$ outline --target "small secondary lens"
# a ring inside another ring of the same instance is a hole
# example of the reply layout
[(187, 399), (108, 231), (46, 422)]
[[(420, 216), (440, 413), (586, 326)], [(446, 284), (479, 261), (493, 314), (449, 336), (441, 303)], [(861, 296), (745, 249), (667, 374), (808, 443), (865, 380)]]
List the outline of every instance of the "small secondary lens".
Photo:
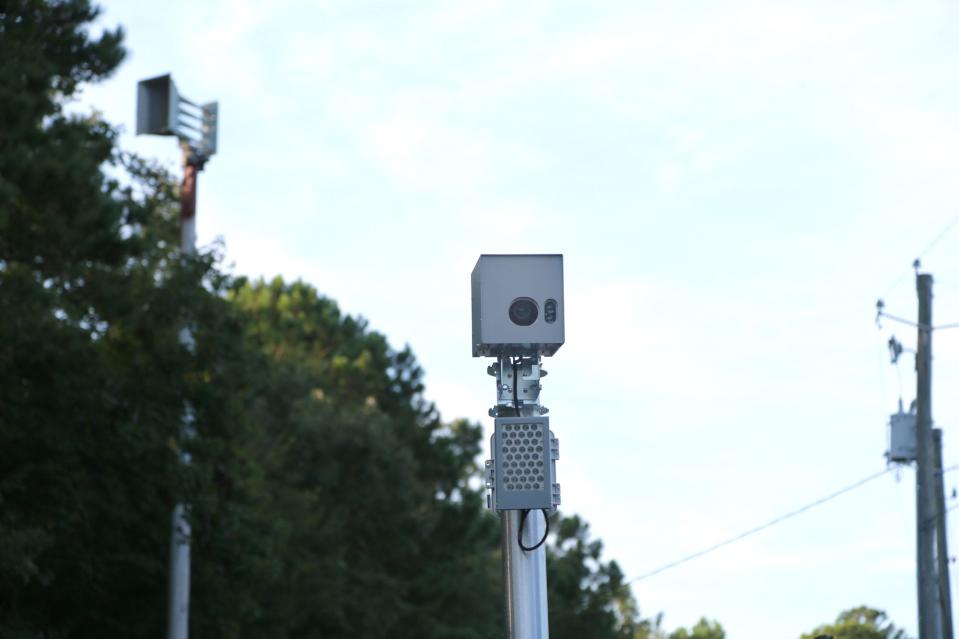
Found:
[(538, 316), (538, 310), (535, 302), (529, 298), (518, 298), (512, 302), (509, 308), (509, 317), (512, 322), (520, 326), (529, 326), (535, 322)]
[(553, 299), (547, 299), (544, 306), (544, 319), (547, 323), (551, 324), (555, 322), (557, 315), (557, 302)]

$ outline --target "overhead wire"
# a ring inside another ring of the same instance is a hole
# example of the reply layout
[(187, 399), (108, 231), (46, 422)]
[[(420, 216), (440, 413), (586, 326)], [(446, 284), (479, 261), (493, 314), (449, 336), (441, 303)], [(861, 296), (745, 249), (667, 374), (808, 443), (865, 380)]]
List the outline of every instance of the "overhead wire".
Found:
[(943, 239), (959, 221), (959, 213), (952, 220), (920, 253), (917, 257), (917, 259), (921, 259), (923, 257)]
[[(917, 262), (926, 255), (959, 223), (959, 214), (957, 214), (926, 246), (916, 257)], [(905, 269), (892, 283), (882, 297), (885, 298), (902, 283), (909, 271)]]
[[(761, 525), (757, 526), (735, 536), (647, 572), (626, 581), (627, 584), (640, 581), (703, 556), (762, 531), (851, 491), (891, 472), (893, 468), (891, 467), (869, 476), (800, 508), (789, 512)], [(940, 514), (935, 515), (928, 521), (932, 521), (959, 507), (959, 502), (948, 507)], [(950, 471), (959, 469), (959, 463), (942, 469), (943, 474)]]
[(924, 524), (928, 525), (936, 521), (940, 518), (959, 507), (959, 503), (955, 503), (945, 508), (940, 512), (935, 514), (924, 520)]
[(792, 511), (786, 513), (758, 526), (752, 528), (720, 542), (627, 580), (626, 584), (638, 582), (711, 553), (722, 548), (760, 532), (827, 502), (864, 485), (890, 472), (894, 469), (890, 467), (868, 476), (854, 483)]
[[(873, 474), (828, 495), (734, 536), (629, 579), (624, 583), (629, 584), (638, 582), (706, 555), (765, 530), (862, 486), (892, 471), (894, 467), (889, 467), (884, 470)], [(935, 247), (959, 222), (959, 215), (956, 215), (947, 225), (919, 254), (912, 268), (918, 268), (919, 260)], [(909, 271), (905, 271), (890, 285), (883, 297), (887, 297), (902, 281)], [(879, 315), (915, 326), (915, 323), (888, 314), (880, 310)], [(931, 518), (932, 521), (959, 507), (957, 502)], [(959, 328), (959, 322), (930, 328), (944, 329)], [(941, 470), (941, 474), (958, 469), (959, 465), (954, 465)], [(900, 395), (902, 394), (901, 375), (897, 367)], [(884, 376), (881, 375), (881, 384), (884, 393)]]

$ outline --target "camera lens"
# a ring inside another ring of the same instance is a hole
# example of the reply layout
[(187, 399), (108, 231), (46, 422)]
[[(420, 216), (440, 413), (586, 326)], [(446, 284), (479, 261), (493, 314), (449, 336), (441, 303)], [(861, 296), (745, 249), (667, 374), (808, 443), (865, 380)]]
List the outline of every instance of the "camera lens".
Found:
[(538, 316), (538, 310), (536, 304), (532, 299), (523, 297), (514, 300), (509, 307), (509, 317), (512, 322), (520, 326), (529, 326), (535, 322)]

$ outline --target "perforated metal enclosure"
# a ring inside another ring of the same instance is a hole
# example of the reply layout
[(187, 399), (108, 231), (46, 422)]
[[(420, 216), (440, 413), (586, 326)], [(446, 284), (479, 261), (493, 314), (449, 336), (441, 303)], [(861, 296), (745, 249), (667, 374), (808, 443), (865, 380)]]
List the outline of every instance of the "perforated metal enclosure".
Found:
[(507, 417), (494, 420), (492, 480), (494, 508), (500, 510), (552, 508), (554, 504), (553, 447), (548, 417)]
[(471, 274), (472, 300), (472, 356), (531, 355), (551, 356), (563, 345), (565, 336), (563, 281), (563, 256), (558, 254), (540, 254), (495, 255), (483, 254), (478, 260)]

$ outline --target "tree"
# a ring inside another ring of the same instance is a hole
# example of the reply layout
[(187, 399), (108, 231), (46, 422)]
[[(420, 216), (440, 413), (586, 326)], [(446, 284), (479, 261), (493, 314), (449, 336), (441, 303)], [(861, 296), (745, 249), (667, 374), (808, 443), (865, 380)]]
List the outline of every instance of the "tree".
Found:
[[(125, 601), (150, 600), (160, 592), (150, 585), (155, 573), (143, 563), (145, 547), (159, 541), (157, 531), (132, 526), (123, 508), (156, 513), (163, 498), (157, 482), (141, 492), (134, 478), (155, 473), (169, 478), (170, 467), (148, 455), (154, 441), (164, 441), (164, 432), (135, 429), (119, 432), (118, 425), (163, 421), (163, 408), (145, 398), (137, 415), (129, 410), (131, 398), (123, 373), (150, 375), (134, 361), (115, 359), (106, 339), (110, 330), (130, 315), (123, 289), (134, 287), (140, 260), (151, 261), (134, 231), (125, 237), (120, 229), (132, 229), (146, 212), (134, 196), (103, 176), (100, 165), (119, 161), (113, 152), (114, 132), (97, 118), (65, 117), (61, 106), (82, 82), (106, 77), (123, 57), (120, 30), (106, 31), (94, 41), (83, 28), (97, 13), (81, 0), (52, 4), (26, 0), (5, 4), (0, 16), (0, 212), (0, 400), (0, 635), (13, 637), (72, 633), (115, 634), (120, 627), (135, 628), (156, 619), (131, 619), (125, 607), (105, 610), (115, 584), (125, 588)], [(168, 336), (156, 331), (149, 338), (155, 346)], [(126, 446), (113, 446), (117, 438), (125, 438)], [(91, 608), (101, 611), (95, 616), (83, 612)], [(117, 275), (128, 268), (130, 279)]]
[(835, 623), (821, 626), (809, 633), (802, 635), (800, 639), (815, 639), (822, 635), (830, 636), (836, 639), (907, 639), (906, 635), (904, 630), (896, 628), (888, 619), (885, 612), (864, 606), (860, 606), (842, 612), (838, 617)]
[[(212, 469), (226, 433), (242, 420), (242, 405), (229, 395), (241, 366), (239, 323), (218, 292), (224, 284), (210, 252), (187, 260), (177, 253), (177, 209), (172, 177), (147, 163), (116, 151), (116, 133), (96, 115), (69, 116), (62, 109), (81, 83), (104, 79), (123, 59), (122, 30), (107, 30), (92, 38), (86, 28), (99, 12), (84, 0), (18, 0), (0, 8), (0, 222), (0, 456), (0, 637), (154, 636), (165, 623), (169, 512), (178, 495), (193, 496), (200, 517), (217, 496)], [(193, 401), (203, 430), (192, 469), (182, 469), (175, 455), (184, 397)], [(193, 310), (201, 345), (195, 355), (180, 346), (176, 337), (187, 307)], [(124, 184), (104, 174), (107, 165), (113, 174), (125, 174)]]
[(236, 282), (228, 298), (244, 317), (247, 341), (261, 352), (266, 361), (252, 387), (254, 428), (243, 452), (262, 476), (250, 477), (249, 493), (264, 495), (254, 506), (271, 530), (271, 553), (262, 559), (273, 568), (263, 583), (260, 619), (248, 621), (251, 636), (299, 636), (313, 629), (326, 636), (491, 638), (502, 632), (498, 597), (476, 595), (498, 587), (498, 566), (491, 561), (499, 543), (495, 519), (482, 512), (482, 496), (475, 485), (481, 428), (464, 420), (444, 424), (423, 396), (422, 373), (410, 349), (392, 350), (383, 335), (369, 330), (365, 321), (342, 315), (335, 304), (301, 281), (288, 284), (278, 277), (270, 282)]
[(548, 588), (551, 636), (557, 639), (632, 639), (650, 625), (640, 621), (638, 608), (621, 570), (615, 561), (603, 562), (601, 558), (603, 546), (601, 540), (591, 540), (587, 523), (577, 516), (557, 517), (552, 526), (554, 532), (547, 557)]
[(693, 627), (688, 630), (680, 628), (669, 635), (669, 639), (725, 639), (725, 632), (722, 627), (718, 622), (701, 618)]

